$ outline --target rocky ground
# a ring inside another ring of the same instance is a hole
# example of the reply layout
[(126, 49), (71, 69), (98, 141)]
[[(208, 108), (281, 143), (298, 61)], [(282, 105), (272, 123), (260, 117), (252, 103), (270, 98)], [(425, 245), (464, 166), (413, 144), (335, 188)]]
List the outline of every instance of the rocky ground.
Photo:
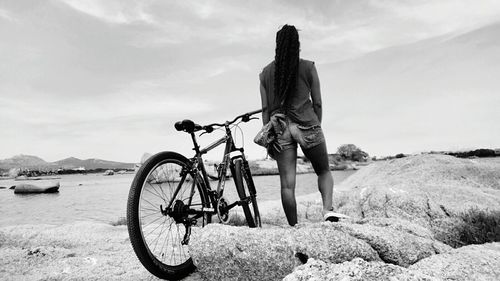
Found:
[[(334, 204), (338, 210), (351, 216), (351, 220), (335, 223), (320, 223), (320, 202), (319, 193), (298, 198), (299, 226), (287, 227), (279, 202), (265, 202), (261, 205), (264, 227), (260, 229), (214, 224), (193, 231), (190, 247), (191, 254), (199, 269), (185, 280), (340, 280), (497, 280), (500, 275), (500, 243), (496, 242), (477, 245), (467, 245), (464, 241), (461, 214), (472, 209), (500, 212), (500, 163), (461, 159), (440, 155), (422, 155), (381, 162), (365, 167), (349, 178), (340, 186), (336, 187)], [(140, 264), (132, 251), (125, 226), (78, 222), (63, 226), (38, 225), (0, 227), (0, 280), (155, 280)], [(500, 230), (491, 236), (491, 241), (497, 241)]]

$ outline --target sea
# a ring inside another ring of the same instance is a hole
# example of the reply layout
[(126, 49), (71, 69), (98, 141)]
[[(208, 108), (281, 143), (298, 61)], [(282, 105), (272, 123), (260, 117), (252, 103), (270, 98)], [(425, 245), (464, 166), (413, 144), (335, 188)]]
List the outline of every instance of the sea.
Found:
[[(37, 185), (37, 181), (16, 181), (12, 179), (0, 180), (0, 192), (0, 226), (27, 224), (52, 224), (56, 225), (72, 223), (78, 221), (87, 221), (112, 223), (126, 217), (126, 208), (129, 189), (135, 175), (131, 174), (118, 174), (107, 176), (100, 174), (93, 174), (61, 175), (50, 181), (60, 181), (60, 188), (58, 193), (42, 194), (15, 194), (9, 187), (23, 182)], [(279, 175), (255, 176), (254, 180), (257, 190), (258, 202), (280, 199), (280, 188)], [(317, 192), (317, 176), (313, 173), (297, 175), (296, 197)], [(224, 194), (228, 201), (237, 199), (236, 191), (233, 180), (230, 178), (226, 181)], [(339, 183), (356, 171), (332, 171), (335, 183)], [(211, 182), (212, 188), (216, 188), (217, 182)]]

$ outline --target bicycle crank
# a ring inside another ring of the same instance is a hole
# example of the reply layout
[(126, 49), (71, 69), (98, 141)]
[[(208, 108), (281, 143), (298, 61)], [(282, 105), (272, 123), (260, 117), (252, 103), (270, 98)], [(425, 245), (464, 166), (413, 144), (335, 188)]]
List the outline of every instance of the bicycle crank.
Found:
[(228, 223), (229, 221), (229, 211), (227, 202), (224, 197), (220, 197), (217, 202), (217, 215), (221, 223)]

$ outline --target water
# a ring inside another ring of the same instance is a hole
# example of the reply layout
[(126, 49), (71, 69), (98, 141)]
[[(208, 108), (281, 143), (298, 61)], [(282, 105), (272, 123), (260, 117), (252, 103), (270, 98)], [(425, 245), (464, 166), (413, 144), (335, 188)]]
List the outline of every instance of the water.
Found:
[[(99, 174), (89, 174), (87, 175), (62, 175), (60, 179), (55, 180), (60, 182), (61, 186), (58, 193), (50, 194), (26, 194), (22, 195), (16, 194), (7, 188), (23, 181), (0, 180), (0, 186), (7, 187), (6, 189), (0, 189), (0, 226), (23, 224), (63, 224), (80, 221), (114, 222), (121, 218), (126, 216), (126, 207), (129, 188), (134, 176), (133, 174), (106, 176)], [(254, 178), (257, 189), (259, 201), (275, 200), (280, 199), (279, 176), (259, 176)], [(316, 174), (302, 174), (297, 176), (297, 185), (296, 196), (317, 192)], [(232, 178), (226, 181), (225, 195), (228, 200), (234, 200), (237, 196)], [(332, 171), (335, 183), (339, 183), (355, 171)], [(38, 181), (25, 181), (31, 184), (37, 184)], [(216, 182), (211, 182), (212, 188), (216, 188)]]

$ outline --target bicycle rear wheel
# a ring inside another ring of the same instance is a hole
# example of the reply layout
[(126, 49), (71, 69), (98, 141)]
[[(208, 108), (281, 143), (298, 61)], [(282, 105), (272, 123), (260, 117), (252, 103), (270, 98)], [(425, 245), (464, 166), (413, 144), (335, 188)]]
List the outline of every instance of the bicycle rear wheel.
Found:
[(236, 159), (234, 162), (234, 178), (235, 184), (240, 200), (243, 201), (242, 206), (247, 223), (249, 227), (261, 227), (261, 222), (260, 215), (257, 203), (255, 187), (250, 173), (245, 169), (244, 164), (242, 159)]
[[(172, 152), (161, 152), (148, 159), (136, 174), (130, 189), (127, 205), (127, 219), (129, 236), (134, 250), (137, 256), (146, 269), (159, 278), (174, 279), (182, 278), (193, 271), (195, 267), (189, 253), (187, 245), (182, 244), (186, 231), (184, 223), (176, 223), (172, 215), (168, 215), (163, 211), (171, 202), (182, 201), (181, 205), (191, 208), (209, 207), (209, 202), (204, 186), (199, 177), (189, 171), (189, 160), (182, 155)], [(210, 216), (206, 214), (197, 219), (197, 226), (203, 226), (210, 222)], [(180, 214), (186, 217), (191, 217), (195, 215)]]

